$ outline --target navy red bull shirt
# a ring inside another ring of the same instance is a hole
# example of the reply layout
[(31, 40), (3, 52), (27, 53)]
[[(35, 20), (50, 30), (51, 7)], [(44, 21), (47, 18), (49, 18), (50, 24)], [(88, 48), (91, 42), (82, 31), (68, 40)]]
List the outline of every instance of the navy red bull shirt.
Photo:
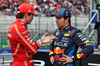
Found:
[[(60, 28), (55, 31), (54, 34), (56, 37), (53, 41), (52, 43), (51, 41), (49, 54), (50, 58), (52, 56), (54, 56), (54, 64), (52, 65), (56, 66), (74, 66), (74, 62), (65, 64), (66, 65), (63, 65), (63, 62), (60, 62), (59, 58), (63, 57), (62, 54), (64, 54), (70, 57), (74, 57), (74, 60), (83, 59), (93, 53), (94, 51), (93, 47), (88, 39), (84, 37), (81, 31), (69, 25), (67, 27), (62, 30)], [(83, 48), (81, 49), (83, 50), (77, 53), (78, 46), (79, 47)]]

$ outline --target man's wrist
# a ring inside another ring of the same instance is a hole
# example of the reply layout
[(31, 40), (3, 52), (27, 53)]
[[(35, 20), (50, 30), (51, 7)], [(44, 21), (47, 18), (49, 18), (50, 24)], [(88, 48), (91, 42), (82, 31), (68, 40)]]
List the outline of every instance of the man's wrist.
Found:
[(43, 40), (41, 39), (40, 38), (41, 44), (43, 44)]
[(40, 38), (37, 42), (38, 46), (41, 47), (42, 43)]
[(73, 56), (71, 57), (74, 62), (75, 58), (75, 57)]

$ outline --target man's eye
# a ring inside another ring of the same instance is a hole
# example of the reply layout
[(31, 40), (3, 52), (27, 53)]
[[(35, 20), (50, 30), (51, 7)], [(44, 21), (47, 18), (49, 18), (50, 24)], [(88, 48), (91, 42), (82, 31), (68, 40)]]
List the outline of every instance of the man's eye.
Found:
[(63, 17), (56, 17), (57, 19), (61, 19)]

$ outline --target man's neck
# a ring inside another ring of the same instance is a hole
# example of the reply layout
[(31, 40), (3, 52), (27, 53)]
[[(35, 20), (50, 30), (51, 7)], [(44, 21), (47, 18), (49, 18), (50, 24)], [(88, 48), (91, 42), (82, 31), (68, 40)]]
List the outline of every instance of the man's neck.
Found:
[(23, 19), (18, 19), (24, 22), (26, 24), (25, 20)]
[(66, 28), (69, 24), (68, 23), (61, 28), (62, 29)]

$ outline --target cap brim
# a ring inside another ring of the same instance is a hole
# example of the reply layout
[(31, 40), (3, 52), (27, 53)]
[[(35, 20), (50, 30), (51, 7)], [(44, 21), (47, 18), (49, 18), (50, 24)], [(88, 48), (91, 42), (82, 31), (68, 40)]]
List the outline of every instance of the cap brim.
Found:
[(62, 16), (58, 16), (55, 14), (51, 14), (52, 17), (55, 17), (53, 16), (58, 17), (64, 17)]
[(40, 15), (40, 13), (38, 12), (33, 12), (33, 14)]

